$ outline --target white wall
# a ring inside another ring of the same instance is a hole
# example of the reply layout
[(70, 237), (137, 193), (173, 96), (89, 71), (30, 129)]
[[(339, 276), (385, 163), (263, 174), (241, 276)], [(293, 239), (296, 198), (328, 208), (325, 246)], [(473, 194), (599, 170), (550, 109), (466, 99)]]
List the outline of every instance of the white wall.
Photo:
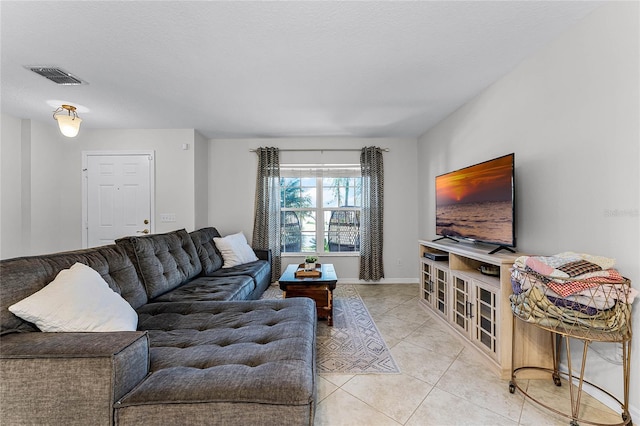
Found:
[[(185, 227), (188, 231), (196, 230), (196, 221), (206, 222), (207, 192), (206, 186), (208, 141), (191, 129), (147, 130), (96, 130), (82, 129), (77, 138), (67, 138), (61, 135), (54, 123), (41, 123), (28, 120), (19, 120), (2, 114), (2, 153), (2, 217), (2, 258), (77, 249), (82, 247), (82, 151), (130, 151), (155, 150), (156, 225), (155, 230), (158, 234)], [(175, 213), (177, 222), (163, 223), (158, 219), (161, 213)], [(23, 224), (12, 225), (18, 215)], [(196, 187), (196, 179), (204, 179)], [(196, 152), (204, 158), (196, 158)], [(202, 191), (198, 197), (196, 191)], [(183, 149), (185, 143), (189, 148)]]
[[(512, 152), (516, 154), (517, 227), (518, 249), (523, 252), (549, 255), (568, 250), (614, 257), (622, 274), (630, 278), (635, 288), (640, 288), (639, 213), (639, 123), (639, 10), (637, 2), (618, 2), (602, 7), (548, 46), (531, 57), (480, 95), (426, 133), (418, 141), (419, 179), (426, 186), (419, 191), (419, 233), (425, 240), (435, 237), (434, 177), (438, 174)], [(622, 371), (620, 366), (606, 361), (618, 357), (619, 349), (613, 344), (594, 344), (595, 351), (589, 353), (587, 378), (618, 395), (622, 395)], [(634, 360), (631, 371), (631, 404), (637, 412), (640, 408), (640, 386), (640, 371), (638, 367), (639, 339), (635, 339), (632, 350)], [(640, 313), (636, 302), (633, 317), (633, 328), (640, 330)]]
[(19, 256), (23, 253), (22, 212), (22, 120), (1, 114), (0, 155), (0, 224), (0, 258), (7, 258)]
[(209, 180), (208, 172), (209, 166), (209, 141), (196, 132), (193, 145), (194, 147), (194, 195), (195, 199), (194, 212), (194, 229), (199, 229), (208, 226), (208, 212), (209, 188), (208, 190)]
[(69, 191), (72, 185), (67, 160), (68, 153), (63, 136), (52, 127), (29, 120), (22, 120), (2, 114), (2, 121), (2, 222), (2, 258), (6, 258), (74, 248), (74, 236), (66, 232), (73, 221), (74, 211), (73, 194)]
[[(384, 253), (385, 283), (417, 282), (417, 215), (416, 188), (417, 168), (415, 139), (300, 138), (280, 139), (211, 140), (209, 168), (209, 224), (218, 228), (222, 235), (242, 231), (251, 240), (253, 225), (257, 156), (248, 150), (263, 146), (274, 146), (282, 149), (301, 148), (325, 149), (338, 148), (359, 149), (365, 146), (378, 146), (391, 149), (384, 154), (385, 185), (384, 238)], [(314, 152), (281, 152), (280, 163), (328, 164), (345, 163), (359, 164), (359, 152)], [(358, 278), (358, 257), (321, 256), (323, 260), (334, 264), (341, 282), (356, 282)], [(284, 257), (282, 266), (303, 260), (298, 257), (290, 258)]]
[(31, 161), (30, 165), (31, 187), (31, 253), (45, 253), (80, 248), (81, 227), (80, 216), (81, 205), (80, 201), (81, 165), (73, 162), (73, 146), (76, 142), (61, 135), (55, 126), (34, 121), (30, 121), (31, 137)]

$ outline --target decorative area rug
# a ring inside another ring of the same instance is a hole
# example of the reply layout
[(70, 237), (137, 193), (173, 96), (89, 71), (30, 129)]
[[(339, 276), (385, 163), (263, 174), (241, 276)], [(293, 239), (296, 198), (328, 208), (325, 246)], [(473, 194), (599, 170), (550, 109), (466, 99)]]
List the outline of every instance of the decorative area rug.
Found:
[[(362, 300), (354, 286), (350, 285), (338, 285), (334, 291), (334, 312), (333, 327), (328, 326), (326, 320), (319, 320), (317, 330), (317, 367), (319, 373), (360, 374), (398, 374), (400, 371), (388, 348)], [(263, 295), (262, 299), (282, 298), (282, 291), (276, 286), (270, 286)]]

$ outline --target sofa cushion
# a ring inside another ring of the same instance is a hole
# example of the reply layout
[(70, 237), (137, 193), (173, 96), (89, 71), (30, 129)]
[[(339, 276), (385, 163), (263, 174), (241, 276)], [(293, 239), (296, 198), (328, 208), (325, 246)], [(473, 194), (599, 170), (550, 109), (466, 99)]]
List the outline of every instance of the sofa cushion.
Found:
[(119, 295), (111, 289), (103, 278), (95, 270), (81, 263), (76, 263), (71, 268), (60, 271), (54, 280), (42, 289), (17, 303), (10, 306), (9, 310), (17, 316), (35, 324), (42, 332), (93, 332), (116, 331), (135, 331), (137, 323), (137, 314), (129, 304)]
[(149, 301), (154, 303), (159, 302), (178, 302), (183, 301), (187, 302), (200, 301), (221, 301), (244, 300), (249, 298), (255, 288), (255, 282), (250, 276), (240, 275), (241, 276), (219, 277), (198, 277), (188, 283), (170, 291)]
[(197, 249), (198, 255), (201, 262), (203, 275), (208, 275), (221, 268), (223, 264), (223, 260), (214, 242), (214, 238), (220, 237), (220, 235), (216, 228), (212, 227), (208, 227), (189, 233)]
[(13, 330), (36, 331), (35, 327), (14, 315), (8, 310), (9, 306), (27, 297), (41, 289), (52, 281), (61, 270), (69, 268), (77, 262), (85, 264), (98, 272), (107, 283), (111, 289), (122, 296), (135, 309), (147, 303), (147, 296), (142, 283), (138, 278), (135, 267), (123, 249), (115, 245), (108, 245), (101, 247), (43, 255), (0, 260), (0, 274), (2, 282), (0, 286), (0, 332), (7, 332)]
[(316, 313), (313, 301), (307, 298), (234, 302), (179, 302), (147, 304), (139, 309), (139, 329), (149, 331), (151, 351), (150, 376), (119, 403), (118, 408), (132, 405), (155, 404), (223, 403), (227, 402), (310, 406), (315, 399), (315, 355)]
[(133, 260), (139, 275), (144, 284), (149, 298), (154, 298), (189, 281), (201, 272), (201, 264), (194, 244), (186, 230), (183, 229), (163, 234), (156, 234), (139, 237), (126, 237), (115, 241), (117, 245), (122, 246)]
[(261, 288), (258, 297), (262, 294), (270, 282), (271, 269), (269, 262), (262, 260), (256, 261), (236, 266), (232, 268), (222, 268), (212, 273), (211, 276), (216, 277), (250, 276), (254, 280), (256, 287), (261, 286), (265, 286), (265, 288)]

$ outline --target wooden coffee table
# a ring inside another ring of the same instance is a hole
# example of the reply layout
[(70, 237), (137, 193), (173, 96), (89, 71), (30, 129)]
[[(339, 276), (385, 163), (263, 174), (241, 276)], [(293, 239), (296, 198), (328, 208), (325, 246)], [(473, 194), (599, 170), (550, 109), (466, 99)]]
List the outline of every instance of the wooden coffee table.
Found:
[(289, 264), (279, 280), (279, 285), (281, 290), (283, 290), (283, 298), (300, 297), (309, 297), (315, 301), (317, 310), (317, 314), (319, 318), (326, 318), (329, 326), (333, 326), (333, 292), (337, 283), (337, 278), (333, 264), (321, 264), (320, 268), (321, 272), (321, 277), (296, 277), (295, 273), (299, 266), (298, 264)]

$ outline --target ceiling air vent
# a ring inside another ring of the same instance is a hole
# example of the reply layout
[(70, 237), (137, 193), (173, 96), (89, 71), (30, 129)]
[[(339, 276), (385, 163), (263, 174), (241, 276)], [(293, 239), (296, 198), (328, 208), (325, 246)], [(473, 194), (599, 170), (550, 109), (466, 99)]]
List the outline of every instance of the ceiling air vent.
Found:
[(86, 84), (88, 83), (60, 68), (55, 67), (39, 66), (27, 66), (26, 68), (50, 80), (59, 85), (79, 85)]

